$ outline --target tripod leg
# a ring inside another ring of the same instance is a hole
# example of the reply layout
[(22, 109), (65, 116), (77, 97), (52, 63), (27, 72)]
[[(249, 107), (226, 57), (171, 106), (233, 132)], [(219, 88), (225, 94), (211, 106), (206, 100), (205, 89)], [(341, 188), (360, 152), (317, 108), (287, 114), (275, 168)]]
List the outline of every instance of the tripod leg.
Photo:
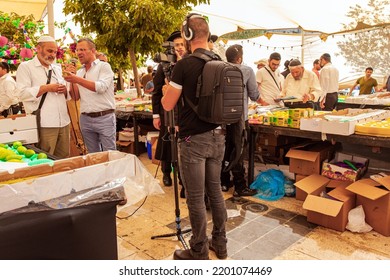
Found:
[(169, 130), (171, 146), (171, 160), (173, 167), (173, 179), (174, 191), (175, 211), (176, 233), (166, 234), (156, 236), (152, 236), (151, 239), (167, 237), (177, 236), (178, 240), (183, 244), (184, 249), (190, 249), (186, 242), (182, 234), (191, 231), (191, 228), (183, 231), (181, 229), (181, 223), (180, 212), (179, 201), (178, 178), (177, 170), (178, 166), (178, 156), (176, 136), (174, 121), (173, 111), (169, 111), (168, 114), (169, 126)]

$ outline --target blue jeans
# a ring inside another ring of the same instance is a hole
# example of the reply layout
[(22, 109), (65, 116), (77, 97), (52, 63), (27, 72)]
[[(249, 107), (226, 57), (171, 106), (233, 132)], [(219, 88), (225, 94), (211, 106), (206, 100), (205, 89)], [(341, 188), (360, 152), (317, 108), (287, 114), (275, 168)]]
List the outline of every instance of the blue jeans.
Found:
[(227, 218), (227, 214), (225, 202), (222, 194), (220, 180), (221, 165), (224, 154), (225, 142), (225, 135), (217, 134), (213, 130), (192, 136), (187, 140), (179, 140), (178, 148), (179, 152), (179, 166), (183, 184), (185, 188), (190, 221), (192, 229), (192, 236), (190, 240), (191, 254), (196, 258), (208, 258), (209, 249), (208, 246), (208, 238), (206, 233), (207, 223), (207, 216), (205, 202), (204, 198), (206, 193), (209, 199), (212, 215), (213, 227), (212, 234), (213, 246), (222, 248), (226, 248), (226, 242), (227, 244), (225, 225)]
[(116, 150), (116, 117), (114, 113), (94, 118), (81, 114), (80, 117), (80, 126), (84, 142), (85, 142), (88, 152), (91, 153), (112, 150)]

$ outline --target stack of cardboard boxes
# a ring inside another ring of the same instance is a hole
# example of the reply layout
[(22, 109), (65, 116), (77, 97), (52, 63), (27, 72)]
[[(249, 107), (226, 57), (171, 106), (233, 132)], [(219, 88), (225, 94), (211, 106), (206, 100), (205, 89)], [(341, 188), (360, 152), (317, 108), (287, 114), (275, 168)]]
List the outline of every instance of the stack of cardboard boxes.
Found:
[(284, 136), (280, 135), (280, 136), (272, 134), (261, 134), (258, 138), (256, 148), (256, 152), (267, 161), (272, 162), (278, 164), (287, 164), (285, 156), (288, 151), (292, 145), (292, 144), (296, 143), (297, 139), (296, 137)]
[[(122, 152), (135, 154), (135, 140), (134, 131), (132, 127), (130, 128), (125, 128), (122, 130), (118, 132), (117, 143), (117, 149)], [(138, 129), (138, 134), (139, 132), (138, 139), (138, 143), (141, 143), (138, 148), (139, 152), (140, 150), (144, 150), (146, 149), (145, 145), (146, 141), (146, 136), (144, 135), (140, 135), (141, 131), (139, 127)]]
[[(365, 213), (365, 220), (375, 231), (385, 236), (390, 236), (390, 176), (385, 174), (374, 176), (370, 179), (362, 179), (368, 168), (368, 160), (364, 158), (340, 153), (336, 153), (333, 157), (334, 151), (333, 146), (325, 141), (321, 143), (311, 143), (294, 147), (290, 149), (286, 156), (290, 158), (290, 162), (289, 171), (295, 173), (296, 183), (296, 199), (303, 201), (302, 207), (307, 211), (307, 221), (339, 231), (344, 231), (348, 222), (348, 213), (357, 206), (362, 205)], [(346, 163), (353, 166), (340, 166), (339, 162)]]

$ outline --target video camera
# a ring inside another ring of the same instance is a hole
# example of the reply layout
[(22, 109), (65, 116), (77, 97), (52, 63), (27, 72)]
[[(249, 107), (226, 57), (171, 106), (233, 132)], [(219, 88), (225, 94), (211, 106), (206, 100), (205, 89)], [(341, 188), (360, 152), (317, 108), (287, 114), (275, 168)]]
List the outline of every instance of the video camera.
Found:
[(160, 52), (155, 55), (154, 60), (157, 63), (166, 62), (170, 63), (174, 63), (177, 61), (177, 57), (175, 52), (174, 43), (170, 41), (167, 41), (162, 44), (163, 49), (164, 47), (165, 49), (165, 51), (164, 52)]
[(174, 64), (177, 62), (177, 57), (174, 46), (174, 43), (170, 41), (167, 41), (162, 44), (163, 49), (164, 48), (165, 48), (165, 52), (160, 52), (156, 54), (154, 58), (154, 62), (159, 63), (163, 66), (163, 71), (167, 79), (170, 80), (171, 77)]

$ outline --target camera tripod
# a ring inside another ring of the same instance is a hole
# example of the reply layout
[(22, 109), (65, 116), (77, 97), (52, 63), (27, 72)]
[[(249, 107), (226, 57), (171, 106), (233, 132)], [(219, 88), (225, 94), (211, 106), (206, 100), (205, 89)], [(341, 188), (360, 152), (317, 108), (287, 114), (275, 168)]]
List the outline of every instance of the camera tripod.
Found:
[(181, 227), (181, 223), (179, 201), (178, 178), (177, 170), (178, 166), (178, 158), (177, 143), (175, 126), (174, 117), (174, 110), (170, 110), (172, 111), (165, 112), (165, 120), (168, 120), (168, 130), (171, 147), (171, 162), (173, 166), (173, 175), (174, 197), (175, 199), (176, 233), (162, 234), (163, 235), (152, 236), (151, 239), (154, 239), (168, 237), (177, 236), (178, 240), (183, 244), (184, 249), (189, 249), (189, 248), (183, 236), (183, 234), (187, 233), (191, 231), (191, 229), (189, 229), (182, 231)]

